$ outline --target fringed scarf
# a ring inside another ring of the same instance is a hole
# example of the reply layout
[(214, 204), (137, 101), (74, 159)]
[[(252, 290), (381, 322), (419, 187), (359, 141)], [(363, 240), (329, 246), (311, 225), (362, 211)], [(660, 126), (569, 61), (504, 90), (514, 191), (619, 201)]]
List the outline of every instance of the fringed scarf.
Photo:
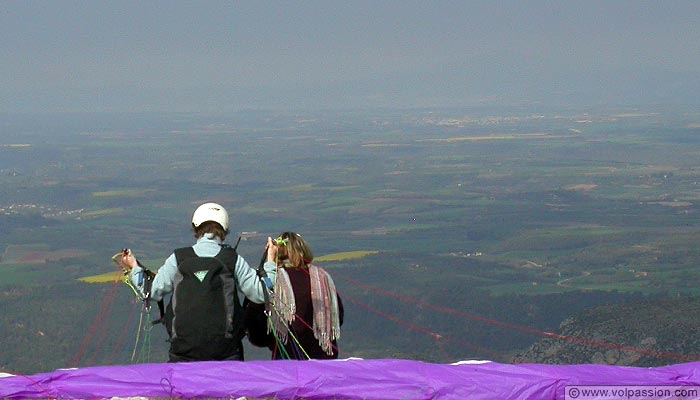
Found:
[[(314, 336), (318, 341), (321, 349), (329, 355), (333, 354), (332, 342), (340, 337), (339, 313), (336, 289), (333, 280), (324, 269), (313, 264), (308, 264), (308, 270), (309, 274), (313, 312), (313, 328)], [(293, 289), (288, 275), (285, 268), (279, 268), (274, 290), (273, 310), (268, 331), (273, 328), (281, 342), (287, 344), (289, 331), (289, 324), (296, 319), (296, 307)]]

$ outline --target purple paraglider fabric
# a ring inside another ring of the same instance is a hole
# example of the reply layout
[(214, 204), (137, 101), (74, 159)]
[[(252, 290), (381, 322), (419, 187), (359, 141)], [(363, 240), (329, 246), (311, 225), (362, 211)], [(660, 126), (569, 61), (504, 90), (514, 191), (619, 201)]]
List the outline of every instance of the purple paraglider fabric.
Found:
[(145, 397), (150, 398), (171, 398), (342, 399), (567, 399), (566, 387), (577, 385), (646, 385), (696, 386), (700, 390), (700, 363), (686, 363), (653, 368), (622, 367), (599, 365), (573, 365), (563, 366), (532, 364), (504, 364), (488, 362), (464, 362), (452, 364), (434, 364), (417, 361), (392, 359), (374, 360), (347, 359), (342, 360), (215, 362), (200, 362), (91, 367), (63, 370), (27, 376), (20, 375), (0, 377), (0, 398), (59, 398), (64, 399)]

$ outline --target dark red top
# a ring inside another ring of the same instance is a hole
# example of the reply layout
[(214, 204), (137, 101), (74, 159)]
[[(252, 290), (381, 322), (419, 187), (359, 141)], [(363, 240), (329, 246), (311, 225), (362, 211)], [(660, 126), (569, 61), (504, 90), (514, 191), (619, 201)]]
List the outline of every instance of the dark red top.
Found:
[[(291, 324), (287, 342), (283, 350), (278, 347), (279, 345), (273, 336), (266, 333), (266, 325), (260, 323), (266, 320), (259, 315), (264, 311), (264, 306), (250, 303), (246, 315), (246, 325), (250, 342), (254, 345), (262, 347), (266, 346), (272, 350), (272, 359), (295, 359), (302, 360), (306, 359), (304, 352), (299, 349), (299, 345), (311, 359), (338, 359), (338, 345), (333, 340), (333, 355), (328, 355), (322, 350), (313, 332), (313, 309), (311, 297), (310, 278), (308, 270), (296, 268), (286, 268), (294, 294), (296, 307), (296, 318)], [(338, 296), (339, 319), (342, 326), (344, 311), (340, 296)], [(298, 343), (293, 339), (292, 334), (296, 337)]]

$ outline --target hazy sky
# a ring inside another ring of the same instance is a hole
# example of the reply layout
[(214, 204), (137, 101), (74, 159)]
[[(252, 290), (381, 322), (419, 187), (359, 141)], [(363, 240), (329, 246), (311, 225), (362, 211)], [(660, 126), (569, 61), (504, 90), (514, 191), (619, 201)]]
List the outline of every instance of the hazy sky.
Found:
[(274, 108), (412, 107), (477, 104), (481, 102), (530, 104), (567, 102), (601, 104), (620, 102), (698, 102), (700, 85), (700, 1), (525, 1), (377, 1), (120, 1), (0, 1), (0, 112), (73, 111), (221, 111)]

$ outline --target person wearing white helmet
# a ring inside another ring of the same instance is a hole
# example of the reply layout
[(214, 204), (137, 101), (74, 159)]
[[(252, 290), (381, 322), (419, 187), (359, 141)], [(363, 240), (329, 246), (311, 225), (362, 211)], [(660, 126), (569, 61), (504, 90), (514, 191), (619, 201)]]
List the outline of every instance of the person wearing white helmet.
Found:
[[(224, 243), (229, 230), (229, 217), (225, 208), (218, 203), (206, 203), (199, 206), (192, 215), (192, 227), (197, 242), (192, 246), (176, 249), (165, 261), (150, 281), (133, 254), (129, 250), (121, 257), (121, 265), (130, 275), (131, 281), (145, 298), (161, 302), (167, 294), (172, 294), (164, 319), (170, 339), (169, 362), (220, 360), (244, 360), (242, 341), (244, 335), (242, 302), (246, 298), (255, 303), (265, 303), (265, 288), (261, 285), (257, 272), (234, 249)], [(276, 248), (268, 237), (267, 252), (268, 261), (276, 259)], [(268, 278), (274, 283), (276, 276), (276, 267), (267, 263), (265, 269)]]
[(227, 211), (220, 205), (216, 203), (205, 203), (198, 207), (193, 214), (192, 221), (193, 229), (195, 229), (207, 221), (217, 222), (227, 233), (229, 226), (229, 217)]

